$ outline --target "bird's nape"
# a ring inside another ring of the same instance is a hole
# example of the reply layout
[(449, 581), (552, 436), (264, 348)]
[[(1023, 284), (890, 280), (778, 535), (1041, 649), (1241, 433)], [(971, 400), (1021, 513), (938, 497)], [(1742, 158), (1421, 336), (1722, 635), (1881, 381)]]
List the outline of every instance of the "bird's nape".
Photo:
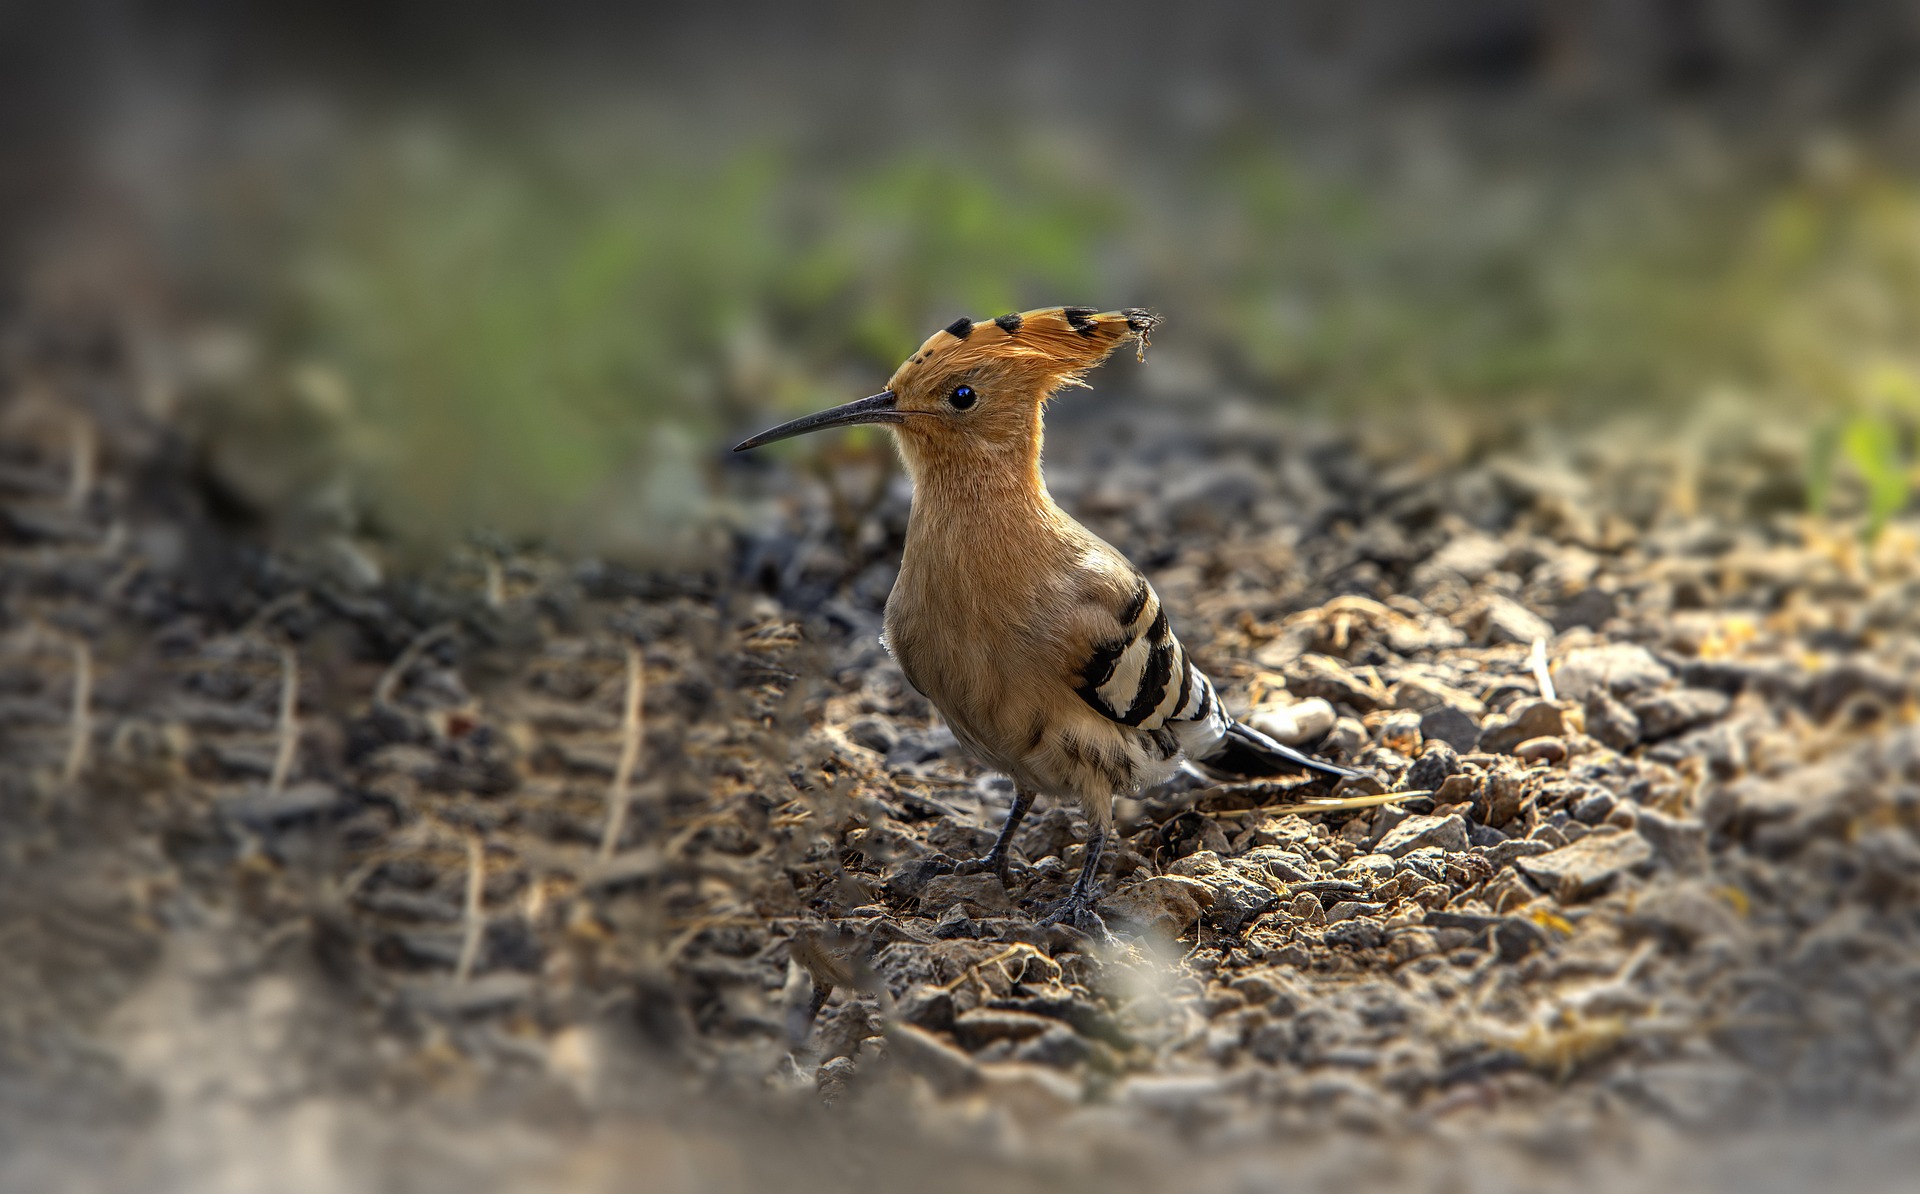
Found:
[(899, 411), (897, 395), (891, 389), (880, 393), (790, 421), (748, 438), (734, 447), (735, 452), (745, 451), (770, 443), (825, 429), (864, 424), (896, 424), (905, 421), (905, 412)]

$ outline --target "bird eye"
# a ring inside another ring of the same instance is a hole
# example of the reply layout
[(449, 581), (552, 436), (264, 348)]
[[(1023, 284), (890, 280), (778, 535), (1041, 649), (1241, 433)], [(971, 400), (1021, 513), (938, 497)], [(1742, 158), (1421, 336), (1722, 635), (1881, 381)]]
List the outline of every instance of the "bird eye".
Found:
[(967, 409), (974, 405), (977, 399), (975, 391), (969, 385), (959, 385), (952, 393), (949, 399), (950, 405), (956, 409), (963, 410)]

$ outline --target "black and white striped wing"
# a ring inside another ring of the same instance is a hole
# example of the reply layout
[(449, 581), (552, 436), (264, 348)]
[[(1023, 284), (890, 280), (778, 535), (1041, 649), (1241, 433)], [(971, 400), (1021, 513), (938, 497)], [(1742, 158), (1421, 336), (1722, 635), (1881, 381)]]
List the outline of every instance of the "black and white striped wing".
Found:
[(1164, 608), (1145, 577), (1136, 577), (1137, 584), (1127, 604), (1115, 612), (1117, 632), (1095, 643), (1078, 676), (1077, 694), (1092, 708), (1116, 722), (1146, 730), (1157, 730), (1171, 722), (1189, 722), (1218, 717), (1218, 703), (1209, 679), (1193, 666), (1169, 626)]

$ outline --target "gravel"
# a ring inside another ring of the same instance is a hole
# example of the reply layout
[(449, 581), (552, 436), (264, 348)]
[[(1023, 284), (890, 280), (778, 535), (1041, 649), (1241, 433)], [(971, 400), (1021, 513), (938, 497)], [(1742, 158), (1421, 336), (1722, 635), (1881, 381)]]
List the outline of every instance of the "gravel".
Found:
[[(94, 503), (56, 518), (65, 445), (8, 445), (9, 469), (45, 481), (0, 492), (14, 537), (0, 568), (6, 624), (0, 932), (12, 945), (1, 1039), (14, 1106), (91, 1109), (101, 1141), (138, 1140), (155, 1107), (211, 1106), (212, 1122), (255, 1124), (291, 1105), (381, 1106), (377, 1119), (494, 1114), (544, 1143), (647, 1106), (885, 1126), (879, 1139), (967, 1141), (963, 1156), (1224, 1158), (1275, 1141), (1389, 1132), (1419, 1149), (1459, 1134), (1485, 1165), (1515, 1141), (1571, 1162), (1646, 1122), (1693, 1130), (1805, 1113), (1907, 1116), (1920, 1104), (1920, 1044), (1910, 1023), (1920, 965), (1920, 743), (1915, 559), (1895, 552), (1840, 574), (1830, 536), (1764, 509), (1764, 452), (1735, 436), (1666, 480), (1700, 484), (1697, 503), (1628, 502), (1657, 458), (1597, 434), (1568, 445), (1540, 433), (1448, 464), (1172, 398), (1092, 415), (1064, 402), (1049, 445), (1064, 501), (1150, 570), (1183, 636), (1237, 709), (1289, 716), (1296, 741), (1371, 774), (1360, 790), (1419, 794), (1382, 807), (1274, 814), (1327, 791), (1309, 779), (1211, 788), (1186, 777), (1122, 803), (1099, 908), (1107, 933), (1038, 926), (1079, 868), (1085, 829), (1071, 810), (1041, 806), (1017, 836), (1012, 887), (963, 866), (989, 844), (1009, 792), (965, 757), (875, 641), (906, 507), (896, 484), (843, 536), (825, 491), (751, 461), (726, 483), (781, 495), (783, 517), (704, 573), (650, 573), (487, 545), (405, 580), (317, 571), (183, 509), (176, 531), (227, 563), (209, 575), (159, 565), (105, 531), (135, 508), (131, 475), (191, 491), (177, 465), (127, 452), (104, 465)], [(75, 645), (84, 643), (95, 686), (79, 780), (68, 781)], [(274, 1029), (186, 1032), (251, 1004)], [(1126, 475), (1131, 501), (1074, 503), (1095, 478)], [(171, 1051), (122, 1027), (143, 1015), (196, 1045)], [(608, 797), (632, 754), (623, 826), (608, 836)], [(1544, 638), (1556, 692), (1543, 695), (1528, 656)], [(1586, 495), (1575, 519), (1555, 476)], [(628, 720), (630, 662), (645, 680)]]

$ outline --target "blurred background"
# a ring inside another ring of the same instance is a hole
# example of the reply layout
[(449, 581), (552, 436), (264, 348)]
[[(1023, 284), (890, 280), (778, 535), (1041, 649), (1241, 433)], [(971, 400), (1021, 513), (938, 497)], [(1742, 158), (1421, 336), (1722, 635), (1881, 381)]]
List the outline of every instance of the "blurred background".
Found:
[[(965, 1085), (946, 1103), (881, 1084), (860, 1117), (819, 1112), (837, 1071), (801, 1072), (787, 1049), (799, 927), (915, 907), (895, 862), (962, 848), (999, 799), (879, 649), (878, 612), (898, 559), (906, 496), (884, 435), (854, 432), (733, 456), (730, 445), (776, 421), (873, 392), (924, 336), (955, 319), (1054, 304), (1151, 307), (1163, 317), (1146, 369), (1118, 361), (1054, 410), (1049, 457), (1063, 502), (1151, 571), (1190, 644), (1250, 704), (1311, 646), (1370, 672), (1344, 750), (1391, 725), (1374, 669), (1445, 658), (1473, 736), (1548, 683), (1545, 641), (1658, 647), (1697, 705), (1630, 761), (1676, 793), (1777, 777), (1764, 834), (1716, 822), (1714, 864), (1613, 893), (1592, 926), (1691, 884), (1659, 949), (1624, 930), (1602, 967), (1667, 997), (1698, 977), (1698, 1015), (1632, 1020), (1653, 1044), (1609, 1070), (1628, 1019), (1570, 1012), (1554, 976), (1464, 1027), (1530, 1033), (1504, 1076), (1472, 1059), (1352, 1120), (1352, 1058), (1274, 1065), (1307, 1110), (1239, 1140), (1295, 1153), (1264, 1171), (1222, 1151), (1202, 1186), (1266, 1190), (1283, 1171), (1310, 1188), (1557, 1189), (1488, 1161), (1582, 1155), (1594, 1188), (1651, 1189), (1629, 1157), (1692, 1189), (1907, 1188), (1915, 1163), (1920, 787), (1920, 551), (1920, 9), (1905, 0), (1268, 0), (1246, 3), (665, 5), (484, 0), (72, 0), (0, 3), (0, 1075), (0, 1188), (219, 1190), (408, 1188), (811, 1189), (794, 1166), (971, 1189), (1115, 1188), (1163, 1138), (1169, 1171), (1206, 1159), (1204, 1127), (1170, 1066), (1165, 1138), (1066, 1097), (987, 1113)], [(1613, 1078), (1751, 1028), (1737, 1075), (1800, 1081), (1781, 1132), (1714, 1149), (1675, 1129), (1754, 1121), (1720, 1069), (1684, 1070), (1654, 1097)], [(995, 1121), (1057, 1143), (1041, 1105), (1135, 1145), (1095, 1166), (991, 1172)], [(1316, 1014), (1357, 989), (1350, 970), (1291, 964)], [(1647, 1133), (1607, 1135), (1609, 1099), (1659, 1103)], [(874, 1037), (842, 981), (838, 1063)], [(1401, 1034), (1423, 1050), (1463, 1024), (1449, 1003)], [(1740, 984), (1806, 999), (1808, 1029)], [(1892, 1108), (1855, 1135), (1820, 1117)], [(1351, 1014), (1356, 1039), (1397, 1020)]]
[(1911, 170), (1920, 118), (1920, 14), (1896, 0), (1824, 6), (1788, 0), (1639, 0), (1224, 4), (1189, 10), (1118, 0), (1089, 9), (1011, 4), (634, 6), (610, 4), (100, 2), (8, 6), (0, 23), (0, 200), (10, 303), (114, 322), (150, 411), (186, 429), (214, 504), (236, 523), (287, 541), (338, 535), (368, 569), (482, 530), (651, 562), (695, 562), (710, 548), (737, 465), (723, 446), (767, 421), (868, 393), (927, 332), (953, 319), (1058, 302), (1152, 306), (1166, 318), (1155, 363), (1223, 394), (1380, 429), (1440, 424), (1490, 434), (1528, 420), (1636, 413), (1677, 424), (1703, 404), (1777, 425), (1810, 445), (1786, 500), (1882, 520), (1909, 498), (1919, 397), (1920, 193)]

